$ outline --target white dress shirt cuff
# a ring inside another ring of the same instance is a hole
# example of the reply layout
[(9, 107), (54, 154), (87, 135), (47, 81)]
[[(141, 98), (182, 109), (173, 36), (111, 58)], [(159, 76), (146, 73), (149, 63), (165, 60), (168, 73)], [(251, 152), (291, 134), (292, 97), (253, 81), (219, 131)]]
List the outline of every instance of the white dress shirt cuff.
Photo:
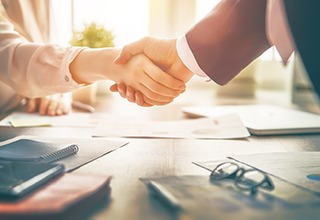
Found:
[(197, 75), (203, 77), (208, 77), (205, 72), (201, 69), (196, 60), (189, 46), (186, 38), (185, 35), (184, 35), (177, 39), (176, 46), (177, 52), (180, 58), (186, 67), (192, 72)]
[(266, 33), (270, 44), (275, 46), (279, 53), (283, 61), (285, 65), (295, 48), (295, 45), (287, 19), (287, 17), (284, 6), (283, 0), (269, 0), (267, 5), (266, 24)]

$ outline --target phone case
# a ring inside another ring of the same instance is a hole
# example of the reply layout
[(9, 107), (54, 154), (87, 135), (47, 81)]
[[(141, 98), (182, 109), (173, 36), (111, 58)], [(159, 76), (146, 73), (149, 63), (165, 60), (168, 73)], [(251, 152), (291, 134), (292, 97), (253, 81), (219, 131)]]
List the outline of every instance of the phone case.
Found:
[(55, 177), (62, 174), (65, 170), (64, 165), (56, 163), (56, 164), (47, 163), (19, 162), (14, 162), (0, 161), (0, 198), (5, 200), (10, 199), (16, 199), (20, 198), (36, 189), (43, 184), (49, 181)]

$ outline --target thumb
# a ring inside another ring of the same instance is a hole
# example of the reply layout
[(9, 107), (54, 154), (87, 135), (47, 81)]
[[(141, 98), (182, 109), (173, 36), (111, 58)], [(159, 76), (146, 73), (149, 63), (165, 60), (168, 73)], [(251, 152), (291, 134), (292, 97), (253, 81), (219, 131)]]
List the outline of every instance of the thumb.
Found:
[(148, 39), (149, 38), (145, 37), (141, 39), (132, 43), (125, 45), (122, 49), (119, 55), (115, 58), (114, 63), (117, 64), (124, 64), (133, 56), (144, 52), (145, 46), (148, 41)]
[(135, 54), (130, 54), (128, 51), (124, 50), (126, 48), (123, 48), (118, 56), (115, 58), (114, 63), (117, 64), (124, 64)]

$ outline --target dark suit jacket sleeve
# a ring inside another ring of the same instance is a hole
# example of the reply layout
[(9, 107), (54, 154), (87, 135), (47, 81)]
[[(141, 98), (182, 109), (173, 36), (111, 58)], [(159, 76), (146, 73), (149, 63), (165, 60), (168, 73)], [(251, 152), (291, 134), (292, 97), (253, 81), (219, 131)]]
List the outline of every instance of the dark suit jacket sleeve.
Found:
[(285, 0), (284, 2), (289, 24), (294, 41), (297, 48), (297, 52), (299, 53), (304, 65), (310, 79), (313, 84), (315, 90), (320, 98), (320, 18), (319, 14), (320, 6), (320, 0), (308, 0), (310, 1), (302, 0)]
[(228, 83), (232, 79), (245, 67), (270, 47), (266, 36), (265, 29), (266, 0), (222, 0), (211, 12), (192, 28), (187, 32), (186, 37), (189, 46), (199, 66), (212, 80), (221, 85)]

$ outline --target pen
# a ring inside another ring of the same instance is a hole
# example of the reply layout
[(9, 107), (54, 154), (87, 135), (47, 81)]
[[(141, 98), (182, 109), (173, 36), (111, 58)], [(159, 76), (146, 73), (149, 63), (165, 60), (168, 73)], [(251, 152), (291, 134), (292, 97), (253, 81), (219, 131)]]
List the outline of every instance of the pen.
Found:
[(93, 113), (94, 111), (95, 113), (95, 108), (90, 105), (82, 103), (83, 102), (76, 101), (72, 101), (72, 107), (82, 110)]
[(149, 188), (153, 190), (156, 194), (157, 195), (167, 204), (171, 207), (175, 209), (180, 209), (181, 207), (178, 201), (166, 188), (159, 184), (151, 180), (148, 183)]

